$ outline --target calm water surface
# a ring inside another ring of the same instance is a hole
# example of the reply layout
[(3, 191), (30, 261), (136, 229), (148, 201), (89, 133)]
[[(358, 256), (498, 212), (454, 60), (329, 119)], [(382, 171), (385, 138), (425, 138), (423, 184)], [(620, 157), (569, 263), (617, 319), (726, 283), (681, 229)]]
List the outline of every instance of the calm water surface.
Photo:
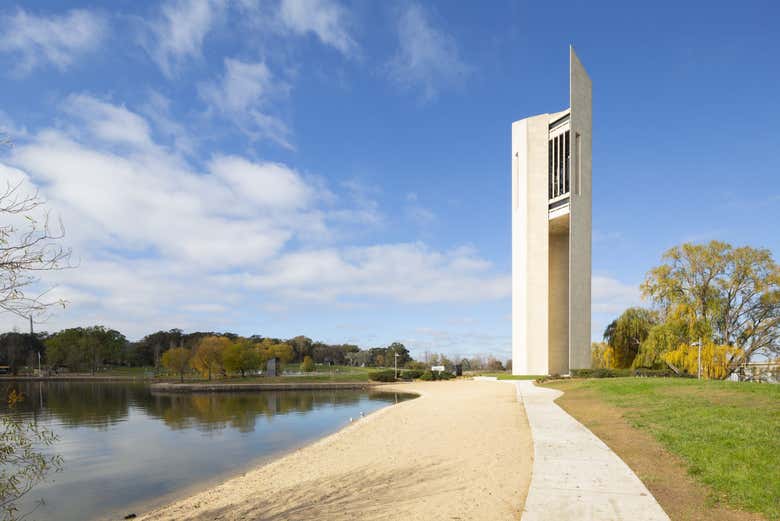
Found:
[[(94, 519), (120, 519), (125, 515), (164, 501), (173, 494), (241, 472), (262, 460), (299, 446), (333, 432), (346, 425), (350, 419), (413, 396), (404, 394), (357, 391), (305, 391), (173, 394), (152, 393), (145, 384), (73, 382), (19, 382), (0, 384), (4, 398), (12, 387), (23, 393), (25, 398), (14, 413), (36, 421), (56, 433), (59, 439), (51, 449), (64, 458), (63, 470), (30, 492), (26, 500), (28, 508), (33, 501), (43, 499), (45, 504), (37, 508), (31, 518), (39, 520), (80, 521)], [(0, 414), (9, 414), (4, 402), (0, 407)]]

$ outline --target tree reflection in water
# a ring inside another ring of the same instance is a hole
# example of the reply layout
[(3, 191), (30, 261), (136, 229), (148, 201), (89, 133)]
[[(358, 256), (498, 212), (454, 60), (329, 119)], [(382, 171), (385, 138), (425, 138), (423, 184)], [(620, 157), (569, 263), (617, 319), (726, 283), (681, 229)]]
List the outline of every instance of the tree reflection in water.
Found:
[[(258, 418), (272, 419), (276, 414), (305, 413), (322, 406), (354, 405), (367, 395), (362, 391), (347, 390), (285, 391), (255, 391), (208, 393), (153, 393), (147, 385), (139, 383), (71, 382), (6, 382), (0, 387), (5, 394), (13, 387), (28, 397), (20, 412), (35, 418), (55, 418), (64, 427), (86, 426), (98, 429), (105, 429), (128, 418), (131, 408), (141, 408), (146, 415), (162, 420), (170, 429), (197, 429), (203, 432), (213, 432), (229, 427), (245, 432), (253, 432)], [(393, 403), (410, 396), (399, 393), (370, 392), (369, 400)]]

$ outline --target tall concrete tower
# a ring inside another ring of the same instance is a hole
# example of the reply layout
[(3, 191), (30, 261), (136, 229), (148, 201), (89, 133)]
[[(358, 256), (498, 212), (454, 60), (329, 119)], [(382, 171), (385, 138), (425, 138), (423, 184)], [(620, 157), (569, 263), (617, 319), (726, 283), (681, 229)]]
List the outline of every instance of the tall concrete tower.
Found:
[(570, 107), (560, 112), (529, 117), (512, 123), (512, 312), (513, 374), (567, 374), (573, 369), (590, 367), (591, 289), (591, 217), (592, 195), (591, 151), (592, 131), (592, 83), (574, 50), (570, 47)]

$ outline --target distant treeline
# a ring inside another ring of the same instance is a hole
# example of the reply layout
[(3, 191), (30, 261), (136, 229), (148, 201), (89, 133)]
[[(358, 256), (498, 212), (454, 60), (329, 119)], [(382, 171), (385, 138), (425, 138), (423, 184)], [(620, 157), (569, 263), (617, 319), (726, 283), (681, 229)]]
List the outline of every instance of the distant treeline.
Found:
[(301, 363), (309, 356), (314, 363), (375, 367), (392, 366), (398, 352), (398, 366), (402, 368), (413, 361), (408, 349), (401, 343), (395, 342), (389, 346), (364, 349), (352, 344), (327, 344), (302, 336), (286, 339), (271, 338), (258, 335), (244, 337), (228, 332), (204, 332), (184, 333), (180, 328), (152, 333), (135, 342), (128, 341), (121, 332), (101, 326), (90, 326), (65, 329), (52, 334), (44, 332), (32, 335), (18, 332), (0, 333), (0, 365), (6, 365), (14, 375), (23, 367), (37, 368), (39, 364), (52, 369), (65, 368), (74, 372), (95, 372), (107, 366), (137, 367), (142, 366), (160, 366), (165, 352), (173, 348), (184, 348), (194, 353), (205, 337), (221, 337), (231, 341), (271, 348), (285, 363)]
[(235, 344), (256, 346), (260, 353), (271, 352), (284, 363), (302, 363), (310, 356), (312, 363), (372, 367), (392, 367), (397, 360), (398, 367), (424, 370), (436, 365), (451, 367), (457, 362), (466, 370), (511, 370), (511, 359), (504, 364), (492, 356), (480, 355), (452, 360), (443, 354), (425, 352), (419, 361), (414, 360), (406, 346), (397, 341), (385, 347), (362, 348), (353, 344), (329, 344), (311, 339), (305, 336), (283, 339), (253, 335), (245, 338), (230, 332), (203, 332), (185, 333), (179, 329), (153, 332), (134, 342), (129, 341), (121, 332), (101, 326), (67, 328), (55, 333), (40, 332), (35, 334), (12, 332), (0, 334), (0, 366), (8, 366), (11, 373), (16, 374), (24, 367), (32, 369), (39, 366), (55, 370), (66, 369), (72, 372), (95, 372), (107, 367), (161, 367), (163, 354), (173, 348), (183, 348), (195, 353), (205, 338), (214, 337), (224, 338)]

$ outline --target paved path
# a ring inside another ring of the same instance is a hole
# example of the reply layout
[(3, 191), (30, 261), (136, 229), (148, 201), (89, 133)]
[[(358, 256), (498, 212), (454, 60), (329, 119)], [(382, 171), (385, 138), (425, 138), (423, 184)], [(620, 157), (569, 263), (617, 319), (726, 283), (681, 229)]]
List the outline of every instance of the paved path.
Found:
[(536, 386), (530, 381), (515, 381), (519, 400), (524, 404), (531, 430), (534, 448), (534, 458), (531, 482), (521, 521), (553, 520), (564, 521), (669, 521), (669, 518), (649, 491), (628, 466), (602, 441), (552, 401), (563, 393), (559, 391)]

